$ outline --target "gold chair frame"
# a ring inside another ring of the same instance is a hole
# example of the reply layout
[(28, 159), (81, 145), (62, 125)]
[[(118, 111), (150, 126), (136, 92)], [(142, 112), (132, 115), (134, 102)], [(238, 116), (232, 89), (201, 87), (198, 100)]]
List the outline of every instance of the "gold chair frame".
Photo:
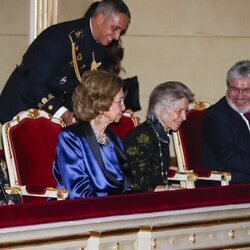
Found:
[(38, 197), (42, 197), (55, 198), (59, 200), (67, 199), (68, 193), (66, 189), (62, 189), (50, 187), (46, 187), (46, 191), (42, 194), (38, 193), (33, 193), (28, 192), (25, 185), (20, 185), (17, 172), (17, 167), (14, 158), (14, 153), (12, 148), (9, 134), (10, 128), (17, 125), (24, 119), (28, 118), (33, 119), (37, 119), (42, 117), (51, 121), (63, 127), (65, 126), (62, 120), (53, 117), (49, 114), (43, 110), (29, 109), (29, 110), (21, 112), (10, 121), (4, 124), (2, 128), (2, 136), (5, 155), (8, 172), (9, 176), (10, 186), (5, 188), (8, 194), (15, 193), (19, 193), (22, 195)]
[[(187, 164), (184, 154), (183, 143), (181, 139), (180, 133), (178, 130), (177, 132), (173, 132), (173, 138), (174, 148), (176, 155), (178, 167), (178, 170), (182, 172), (193, 172), (193, 170), (189, 170)], [(221, 182), (221, 186), (225, 186), (230, 184), (229, 183), (231, 179), (231, 175), (229, 172), (211, 171), (211, 175), (208, 177), (201, 177), (197, 176), (198, 180), (206, 180), (219, 181)], [(208, 108), (211, 105), (207, 102), (206, 102), (198, 100), (193, 103), (189, 105), (189, 110), (194, 109), (195, 109), (199, 110)], [(185, 183), (182, 182), (181, 186), (185, 186)]]

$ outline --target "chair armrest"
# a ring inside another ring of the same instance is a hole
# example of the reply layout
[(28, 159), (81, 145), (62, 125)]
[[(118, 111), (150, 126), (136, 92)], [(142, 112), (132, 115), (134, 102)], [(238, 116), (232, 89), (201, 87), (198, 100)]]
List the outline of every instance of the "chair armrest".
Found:
[(185, 187), (189, 189), (191, 188), (195, 188), (195, 184), (194, 183), (197, 179), (197, 174), (193, 172), (180, 172), (171, 170), (168, 174), (168, 179), (171, 181), (179, 181), (181, 182), (181, 186)]
[(21, 195), (31, 196), (36, 197), (40, 197), (55, 198), (58, 200), (63, 200), (67, 198), (68, 196), (68, 192), (66, 189), (60, 188), (56, 188), (37, 186), (16, 186), (16, 188), (20, 188), (21, 190)]
[(212, 171), (211, 172), (211, 179), (218, 179), (218, 181), (221, 181), (221, 185), (224, 186), (229, 185), (229, 181), (231, 181), (231, 174), (228, 172)]
[(9, 195), (14, 194), (20, 194), (21, 196), (21, 189), (17, 187), (4, 187), (4, 188), (7, 194), (8, 192)]
[(198, 179), (205, 180), (220, 181), (222, 186), (230, 185), (229, 184), (229, 183), (231, 180), (231, 174), (229, 172), (219, 171), (214, 171), (202, 168), (196, 168), (192, 170), (198, 175)]

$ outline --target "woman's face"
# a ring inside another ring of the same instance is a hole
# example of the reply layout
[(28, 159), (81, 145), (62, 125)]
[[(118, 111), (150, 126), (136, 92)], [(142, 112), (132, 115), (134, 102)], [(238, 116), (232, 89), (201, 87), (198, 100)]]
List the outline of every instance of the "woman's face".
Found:
[(166, 130), (169, 129), (175, 131), (177, 131), (182, 123), (182, 122), (186, 120), (186, 110), (187, 112), (189, 102), (188, 101), (186, 98), (183, 98), (179, 100), (173, 103), (175, 104), (166, 111), (162, 110), (162, 111), (159, 117), (159, 121), (161, 122), (163, 126)]
[(122, 115), (125, 110), (124, 100), (124, 96), (123, 89), (121, 88), (114, 98), (112, 105), (110, 106), (109, 111), (106, 111), (102, 114), (111, 122), (119, 122), (120, 118), (121, 120)]

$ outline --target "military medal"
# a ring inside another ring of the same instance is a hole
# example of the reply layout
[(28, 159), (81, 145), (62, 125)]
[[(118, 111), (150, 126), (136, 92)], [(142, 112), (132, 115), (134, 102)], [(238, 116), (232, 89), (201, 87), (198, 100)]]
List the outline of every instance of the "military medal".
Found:
[(91, 64), (91, 70), (97, 70), (97, 64), (95, 60), (94, 52), (92, 52), (92, 58), (93, 60)]

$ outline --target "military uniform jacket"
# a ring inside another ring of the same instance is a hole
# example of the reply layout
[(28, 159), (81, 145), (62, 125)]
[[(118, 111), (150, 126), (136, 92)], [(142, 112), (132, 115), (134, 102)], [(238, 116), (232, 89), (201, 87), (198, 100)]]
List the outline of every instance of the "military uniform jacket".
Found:
[(83, 71), (90, 70), (94, 60), (98, 67), (106, 54), (106, 47), (96, 42), (92, 35), (90, 28), (90, 20), (82, 18), (58, 24), (52, 26), (43, 31), (34, 41), (29, 47), (23, 57), (22, 63), (14, 71), (7, 82), (0, 96), (0, 121), (3, 123), (12, 119), (18, 112), (31, 108), (40, 108), (45, 110), (53, 115), (60, 107), (64, 106), (71, 110), (71, 97), (72, 93), (79, 82)]

